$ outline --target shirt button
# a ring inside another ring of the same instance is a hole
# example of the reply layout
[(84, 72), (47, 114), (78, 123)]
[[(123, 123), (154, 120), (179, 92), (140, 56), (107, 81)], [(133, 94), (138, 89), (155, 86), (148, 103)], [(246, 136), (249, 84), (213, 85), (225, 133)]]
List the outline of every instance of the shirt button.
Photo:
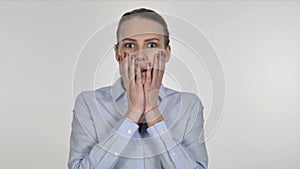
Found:
[(160, 131), (161, 135), (164, 131), (162, 128)]
[(120, 154), (116, 152), (114, 154), (117, 156)]
[(133, 130), (129, 129), (127, 130), (128, 134), (131, 134), (133, 132), (131, 131)]
[(173, 156), (175, 156), (177, 154), (173, 152), (172, 155)]

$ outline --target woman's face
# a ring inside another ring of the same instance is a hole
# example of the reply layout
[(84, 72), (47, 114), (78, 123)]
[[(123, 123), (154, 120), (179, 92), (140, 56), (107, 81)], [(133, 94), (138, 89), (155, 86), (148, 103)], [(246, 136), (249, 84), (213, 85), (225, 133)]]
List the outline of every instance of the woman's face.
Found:
[[(158, 23), (154, 21), (145, 18), (135, 17), (127, 21), (123, 22), (120, 28), (119, 34), (120, 40), (116, 49), (115, 47), (116, 56), (122, 56), (118, 61), (120, 65), (124, 57), (124, 51), (130, 55), (136, 55), (135, 60), (136, 64), (139, 64), (142, 70), (146, 68), (146, 64), (150, 62), (151, 68), (153, 67), (154, 55), (163, 50), (166, 54), (165, 58), (165, 62), (169, 61), (170, 53), (170, 46), (165, 47), (164, 40), (164, 34), (163, 27)], [(145, 72), (142, 72), (142, 76), (145, 76)]]

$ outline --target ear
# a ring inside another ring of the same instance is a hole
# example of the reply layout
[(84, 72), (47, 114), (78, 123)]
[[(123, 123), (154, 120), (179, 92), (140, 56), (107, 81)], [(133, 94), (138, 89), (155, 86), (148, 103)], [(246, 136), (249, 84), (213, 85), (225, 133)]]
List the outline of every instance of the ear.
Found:
[(165, 50), (166, 51), (166, 55), (165, 62), (167, 63), (169, 61), (171, 53), (171, 47), (169, 43)]
[(115, 58), (118, 63), (120, 63), (120, 58), (121, 56), (119, 54), (118, 44), (115, 44), (114, 47), (115, 54)]

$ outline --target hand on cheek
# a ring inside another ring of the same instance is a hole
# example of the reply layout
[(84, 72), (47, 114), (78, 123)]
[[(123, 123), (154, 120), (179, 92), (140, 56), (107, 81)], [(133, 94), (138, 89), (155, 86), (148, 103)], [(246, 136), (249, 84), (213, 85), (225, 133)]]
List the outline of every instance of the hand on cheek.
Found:
[(135, 62), (134, 55), (130, 55), (126, 53), (124, 58), (125, 58), (120, 64), (120, 70), (123, 83), (124, 86), (127, 92), (128, 100), (128, 109), (126, 115), (128, 118), (137, 123), (140, 118), (141, 115), (144, 111), (145, 106), (144, 99), (145, 98), (144, 94), (144, 90), (143, 88), (141, 75), (140, 71), (137, 71), (141, 68), (139, 66), (135, 67)]
[[(152, 90), (157, 90), (159, 93), (160, 86), (161, 86), (164, 73), (165, 69), (165, 53), (161, 51), (160, 52), (154, 55), (153, 64), (153, 66), (151, 66), (149, 62), (149, 64), (147, 64), (147, 71), (145, 81), (146, 79), (144, 86), (145, 94), (149, 94), (154, 91)], [(152, 69), (150, 68), (152, 67)], [(152, 74), (151, 73), (152, 70)], [(158, 97), (158, 94), (157, 95)]]
[(127, 92), (128, 90), (129, 82), (128, 67), (128, 58), (129, 54), (124, 52), (123, 55), (124, 56), (120, 55), (119, 56), (118, 54), (117, 59), (119, 63), (119, 72), (120, 72), (123, 84), (124, 87)]
[(165, 56), (166, 56), (165, 52), (161, 51), (159, 53), (154, 55), (154, 60), (153, 65), (152, 76), (151, 73), (151, 65), (147, 63), (147, 67), (146, 80), (144, 85), (145, 99), (145, 110), (146, 112), (145, 117), (148, 123), (148, 127), (156, 123), (157, 122), (162, 120), (162, 117), (160, 113), (156, 107), (158, 106), (158, 98), (160, 89), (162, 82), (163, 77), (165, 68)]

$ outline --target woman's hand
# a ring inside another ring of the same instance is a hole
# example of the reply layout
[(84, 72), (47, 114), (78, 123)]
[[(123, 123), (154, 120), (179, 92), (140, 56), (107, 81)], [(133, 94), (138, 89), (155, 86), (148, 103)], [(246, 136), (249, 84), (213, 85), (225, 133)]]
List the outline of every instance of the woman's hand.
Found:
[(140, 118), (141, 114), (145, 111), (144, 92), (141, 75), (140, 69), (139, 65), (135, 66), (135, 55), (130, 55), (129, 57), (129, 54), (124, 52), (124, 58), (120, 65), (120, 70), (123, 83), (125, 89), (126, 89), (128, 96), (128, 109), (126, 115), (128, 118), (137, 123)]
[[(154, 56), (153, 71), (149, 62), (147, 65), (146, 81), (144, 85), (145, 101), (145, 111), (147, 112), (145, 115), (146, 120), (148, 124), (148, 126), (151, 126), (156, 123), (163, 120), (163, 119), (160, 112), (159, 112), (158, 108), (154, 108), (158, 106), (158, 98), (160, 90), (161, 84), (162, 86), (162, 81), (165, 69), (165, 61), (166, 53), (163, 51), (159, 51), (159, 53), (155, 54)], [(152, 76), (151, 74), (151, 70), (152, 71)]]

